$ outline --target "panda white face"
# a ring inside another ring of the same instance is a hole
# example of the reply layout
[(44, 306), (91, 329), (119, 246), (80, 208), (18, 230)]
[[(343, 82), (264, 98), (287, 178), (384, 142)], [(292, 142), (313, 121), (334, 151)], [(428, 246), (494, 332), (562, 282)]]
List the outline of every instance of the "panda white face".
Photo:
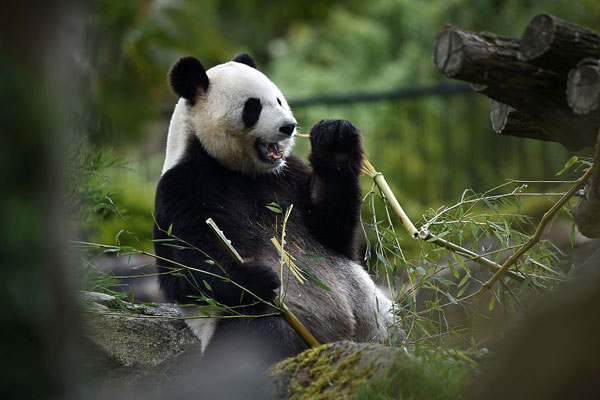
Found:
[(211, 155), (231, 168), (249, 174), (261, 173), (278, 170), (284, 166), (285, 159), (291, 151), (296, 129), (296, 121), (280, 90), (263, 74), (254, 68), (238, 62), (229, 62), (212, 68), (207, 71), (209, 82), (208, 91), (199, 97), (193, 109), (192, 122), (196, 128), (196, 132), (205, 148)]
[[(193, 70), (194, 61), (187, 61), (188, 65), (178, 68), (184, 58), (173, 66), (170, 76), (171, 84), (174, 90), (183, 97), (177, 107), (175, 113), (183, 113), (183, 127), (190, 129), (198, 138), (207, 152), (225, 166), (248, 175), (278, 172), (285, 166), (285, 160), (291, 151), (296, 131), (296, 121), (281, 91), (262, 73), (253, 67), (244, 63), (234, 61), (215, 66), (199, 76), (193, 75), (200, 72)], [(186, 90), (190, 83), (198, 90)], [(170, 128), (169, 135), (174, 134)], [(175, 114), (171, 126), (175, 122)], [(167, 159), (169, 151), (167, 147)]]

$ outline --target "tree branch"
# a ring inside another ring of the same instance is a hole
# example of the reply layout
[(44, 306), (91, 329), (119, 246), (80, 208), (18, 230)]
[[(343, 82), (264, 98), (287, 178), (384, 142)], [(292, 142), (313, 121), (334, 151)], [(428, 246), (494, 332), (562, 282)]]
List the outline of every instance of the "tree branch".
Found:
[(491, 288), (507, 271), (519, 258), (538, 242), (547, 224), (552, 218), (567, 202), (587, 180), (592, 175), (593, 169), (591, 166), (577, 181), (558, 202), (545, 213), (536, 229), (534, 234), (524, 245), (505, 261), (499, 270), (486, 282), (482, 286), (476, 294), (477, 298), (481, 297), (481, 295)]

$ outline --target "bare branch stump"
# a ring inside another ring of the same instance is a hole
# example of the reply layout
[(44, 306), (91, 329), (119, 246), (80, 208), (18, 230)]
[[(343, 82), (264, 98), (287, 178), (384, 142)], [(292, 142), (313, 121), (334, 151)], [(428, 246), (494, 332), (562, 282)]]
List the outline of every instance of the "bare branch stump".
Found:
[(572, 210), (575, 222), (580, 233), (585, 236), (591, 238), (600, 238), (600, 135), (599, 133), (595, 154), (593, 167), (594, 171), (588, 181), (584, 189), (584, 195)]
[(594, 31), (547, 14), (540, 14), (531, 20), (523, 34), (520, 41), (520, 54), (522, 59), (543, 68), (566, 74), (580, 60), (587, 57), (600, 58), (600, 34)]
[(553, 141), (550, 137), (536, 125), (532, 118), (516, 109), (492, 99), (490, 101), (490, 116), (492, 127), (496, 133), (500, 134), (546, 141)]
[(593, 112), (600, 113), (600, 59), (588, 59), (581, 60), (577, 65), (577, 67), (571, 70), (568, 76), (566, 92), (569, 105), (576, 114), (585, 115)]

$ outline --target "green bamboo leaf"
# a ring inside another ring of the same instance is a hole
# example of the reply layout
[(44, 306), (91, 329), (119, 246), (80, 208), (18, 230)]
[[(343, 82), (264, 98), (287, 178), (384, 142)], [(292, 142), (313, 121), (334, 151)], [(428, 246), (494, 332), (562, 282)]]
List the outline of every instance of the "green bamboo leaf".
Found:
[(483, 200), (484, 203), (491, 209), (495, 212), (496, 216), (499, 216), (499, 212), (497, 207), (491, 203), (488, 199), (484, 197)]
[(132, 268), (133, 270), (140, 269), (152, 266), (154, 266), (154, 263), (146, 263), (139, 265), (135, 266)]
[(315, 260), (326, 260), (326, 258), (319, 255), (307, 254), (302, 254), (301, 257), (302, 257)]
[(468, 273), (462, 278), (457, 287), (461, 287), (462, 286), (467, 282), (470, 277), (470, 273)]
[(303, 276), (304, 276), (309, 280), (318, 286), (327, 291), (332, 292), (332, 290), (318, 278), (318, 277), (309, 267), (302, 263), (297, 260), (296, 259), (295, 263), (299, 269)]
[(496, 297), (492, 294), (490, 298), (489, 305), (488, 303), (488, 308), (490, 312), (493, 310), (496, 298)]
[(281, 214), (283, 211), (280, 205), (274, 202), (272, 202), (267, 205), (266, 204), (266, 208), (275, 213)]
[(167, 243), (163, 243), (164, 246), (166, 246), (174, 248), (180, 250), (187, 250), (191, 248), (179, 245)]
[(377, 253), (377, 258), (387, 267), (391, 267), (390, 263), (389, 262), (381, 253)]
[(115, 237), (115, 241), (117, 245), (120, 245), (120, 238), (121, 234), (125, 232), (125, 229), (121, 229), (116, 235)]
[(459, 256), (456, 253), (452, 253), (453, 258), (459, 263), (464, 270), (468, 273), (470, 272), (470, 269), (464, 260)]
[(445, 231), (431, 237), (432, 238), (427, 239), (428, 242), (432, 242), (436, 240), (444, 237), (451, 233), (450, 231)]
[(578, 162), (579, 160), (577, 156), (573, 156), (566, 162), (563, 168), (558, 172), (555, 174), (558, 176), (562, 175), (562, 174), (572, 166)]
[(451, 270), (454, 277), (458, 279), (459, 278), (459, 274), (450, 260), (448, 260), (448, 265)]

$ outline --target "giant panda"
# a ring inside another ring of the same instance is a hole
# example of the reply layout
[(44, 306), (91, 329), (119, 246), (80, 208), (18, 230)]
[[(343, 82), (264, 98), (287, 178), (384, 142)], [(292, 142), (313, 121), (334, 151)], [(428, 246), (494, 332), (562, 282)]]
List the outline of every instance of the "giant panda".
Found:
[[(240, 54), (231, 61), (206, 70), (199, 59), (189, 56), (178, 59), (169, 72), (170, 86), (179, 98), (170, 121), (164, 165), (155, 196), (155, 252), (158, 257), (160, 286), (168, 300), (179, 304), (189, 326), (201, 341), (204, 356), (234, 346), (255, 346), (271, 362), (296, 354), (307, 348), (306, 344), (281, 316), (273, 315), (274, 309), (265, 303), (274, 300), (281, 290), (286, 305), (320, 343), (344, 340), (385, 342), (390, 339), (390, 327), (396, 321), (393, 302), (379, 289), (358, 262), (357, 236), (362, 197), (359, 182), (364, 152), (361, 132), (347, 120), (326, 120), (318, 122), (310, 131), (310, 166), (291, 154), (298, 123), (281, 91), (261, 72), (248, 54)], [(293, 205), (285, 230), (285, 249), (297, 260), (308, 267), (329, 290), (309, 280), (299, 283), (284, 265), (282, 280), (280, 255), (271, 241), (272, 236), (281, 239), (283, 218), (272, 203), (284, 210)], [(244, 259), (243, 264), (234, 260), (205, 221), (211, 217)], [(226, 311), (207, 306), (207, 297), (231, 309)], [(258, 301), (231, 281), (243, 286), (265, 302)], [(187, 245), (169, 241), (170, 235), (185, 241)], [(183, 265), (196, 270), (180, 270)]]

